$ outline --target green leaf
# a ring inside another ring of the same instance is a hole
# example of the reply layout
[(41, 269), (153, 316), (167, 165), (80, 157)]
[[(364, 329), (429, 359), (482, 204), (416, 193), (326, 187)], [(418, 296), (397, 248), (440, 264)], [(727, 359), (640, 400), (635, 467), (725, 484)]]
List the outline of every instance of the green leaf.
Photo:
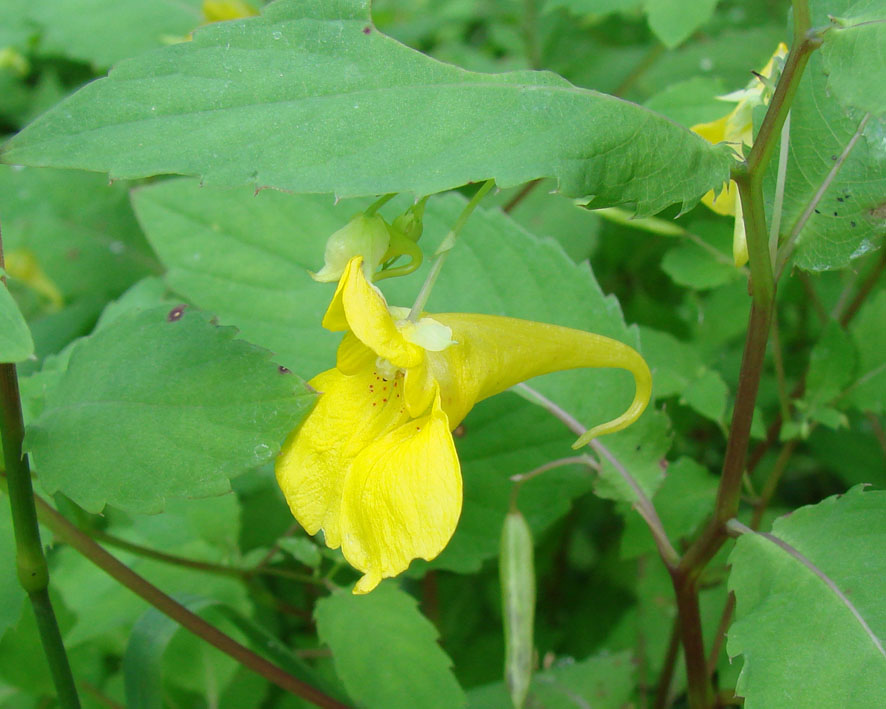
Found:
[(886, 292), (882, 291), (864, 305), (851, 327), (851, 335), (858, 353), (858, 376), (854, 387), (850, 395), (850, 401), (861, 410), (874, 412), (881, 415), (886, 412), (886, 329), (883, 325), (886, 320)]
[[(122, 663), (126, 692), (126, 705), (131, 709), (162, 709), (163, 703), (162, 659), (167, 646), (181, 626), (155, 608), (149, 608), (134, 625), (129, 635), (129, 639)], [(192, 612), (196, 613), (215, 603), (212, 599), (196, 597), (176, 599)]]
[(281, 371), (268, 360), (268, 353), (234, 337), (234, 329), (211, 326), (205, 315), (181, 306), (153, 309), (122, 318), (75, 346), (66, 372), (48, 395), (41, 415), (30, 427), (25, 441), (44, 489), (51, 493), (60, 490), (88, 511), (99, 512), (107, 502), (127, 510), (154, 513), (162, 510), (167, 497), (207, 497), (228, 491), (230, 478), (272, 460), (286, 434), (298, 423), (312, 399), (298, 378)]
[[(709, 515), (716, 497), (718, 479), (690, 458), (683, 457), (668, 465), (664, 481), (652, 500), (669, 538), (679, 547), (679, 540), (690, 537), (696, 529)], [(621, 545), (622, 558), (631, 558), (648, 553), (655, 553), (657, 548), (646, 523), (636, 514), (626, 515), (626, 523)]]
[(739, 272), (734, 265), (716, 257), (695, 243), (687, 242), (668, 250), (662, 261), (662, 268), (675, 283), (684, 287), (702, 290), (718, 286), (735, 279)]
[(341, 591), (318, 601), (314, 615), (320, 640), (331, 648), (336, 670), (351, 697), (359, 704), (370, 709), (411, 709), (415, 707), (452, 709), (465, 705), (465, 696), (450, 668), (452, 662), (437, 643), (438, 634), (434, 627), (418, 610), (416, 601), (390, 582), (384, 582), (370, 594), (357, 596)]
[[(882, 646), (886, 633), (886, 612), (881, 598), (886, 577), (886, 556), (881, 552), (886, 542), (886, 492), (864, 492), (859, 485), (841, 497), (831, 497), (816, 505), (801, 508), (775, 522), (772, 538), (757, 534), (741, 535), (732, 554), (729, 586), (736, 596), (736, 619), (728, 634), (729, 656), (744, 655), (744, 666), (735, 692), (746, 698), (745, 707), (813, 706), (828, 707), (880, 707), (886, 704), (886, 652)], [(788, 544), (795, 553), (779, 545)]]
[[(852, 259), (879, 247), (880, 239), (886, 232), (886, 153), (882, 148), (886, 133), (886, 121), (874, 116), (863, 116), (858, 111), (846, 111), (828, 95), (827, 78), (820, 53), (811, 56), (791, 108), (790, 142), (781, 230), (783, 237), (796, 235), (795, 264), (806, 270), (822, 270), (845, 267)], [(767, 194), (773, 193), (777, 160), (772, 160), (767, 179)]]
[[(578, 662), (564, 661), (534, 675), (527, 705), (532, 707), (539, 706), (548, 709), (574, 709), (578, 707), (591, 706), (595, 709), (617, 709), (629, 705), (634, 689), (634, 669), (630, 654), (625, 652), (611, 655), (594, 656)], [(471, 689), (468, 694), (468, 708), (473, 709), (500, 709), (511, 705), (504, 682)]]
[(646, 0), (645, 7), (648, 17), (650, 28), (666, 47), (671, 48), (678, 46), (688, 38), (693, 32), (707, 22), (712, 16), (718, 0), (692, 0), (688, 2), (684, 0)]
[(139, 221), (167, 271), (165, 278), (170, 287), (200, 307), (217, 314), (223, 324), (236, 325), (245, 339), (274, 351), (280, 363), (306, 378), (333, 365), (338, 337), (318, 327), (333, 292), (311, 280), (308, 272), (322, 267), (325, 240), (366, 204), (343, 203), (337, 207), (329, 196), (289, 195), (267, 189), (256, 196), (251, 189), (229, 190), (201, 188), (195, 180), (176, 179), (133, 191), (133, 204)]
[(0, 280), (0, 362), (12, 363), (24, 360), (32, 356), (34, 352), (34, 343), (28, 326), (18, 306), (7, 288), (5, 281)]
[(3, 161), (15, 164), (74, 167), (111, 173), (112, 178), (131, 178), (170, 173), (200, 176), (206, 184), (274, 187), (297, 192), (329, 192), (349, 196), (409, 191), (421, 196), (492, 177), (504, 188), (538, 177), (553, 177), (567, 196), (595, 196), (598, 206), (629, 204), (645, 215), (676, 202), (686, 209), (709, 189), (726, 181), (732, 157), (727, 146), (715, 147), (668, 120), (634, 104), (573, 86), (554, 74), (539, 72), (479, 74), (436, 62), (383, 36), (371, 25), (368, 2), (356, 0), (335, 2), (283, 0), (266, 7), (263, 17), (208, 26), (196, 32), (193, 41), (166, 47), (120, 63), (107, 78), (91, 83), (33, 123), (6, 145)]
[(0, 495), (0, 638), (2, 638), (7, 629), (16, 625), (21, 615), (22, 606), (25, 596), (25, 592), (19, 582), (16, 567), (16, 548), (9, 502), (7, 495)]
[[(175, 621), (159, 612), (156, 608), (150, 608), (140, 617), (131, 630), (122, 663), (126, 690), (127, 709), (159, 709), (164, 706), (163, 656), (181, 626)], [(255, 650), (271, 659), (281, 669), (306, 682), (319, 687), (325, 685), (306, 664), (269, 632), (231, 606), (214, 599), (200, 596), (184, 595), (175, 599), (195, 614), (218, 616), (227, 625), (237, 629)]]
[(717, 96), (727, 93), (724, 82), (720, 78), (696, 77), (670, 85), (651, 97), (644, 105), (652, 110), (656, 111), (687, 127), (716, 120), (723, 116), (729, 104), (716, 100)]
[(886, 111), (886, 95), (883, 78), (886, 74), (886, 52), (882, 51), (886, 43), (886, 4), (881, 0), (859, 0), (838, 17), (832, 18), (833, 26), (822, 33), (823, 44), (821, 50), (825, 68), (828, 73), (828, 87), (832, 96), (843, 105), (855, 107), (861, 111), (882, 114)]
[(653, 373), (654, 395), (657, 399), (678, 395), (681, 401), (705, 417), (722, 424), (724, 420), (728, 393), (728, 388), (719, 373), (707, 367), (700, 353), (692, 343), (682, 342), (670, 334), (643, 326), (641, 333), (643, 349)]
[[(129, 186), (123, 183), (109, 185), (107, 179), (99, 175), (59, 170), (16, 168), (0, 165), (0, 193), (5, 194), (2, 229), (4, 250), (9, 263), (16, 254), (30, 256), (64, 301), (72, 301), (84, 297), (109, 299), (118, 295), (140, 278), (159, 269), (138, 226), (129, 203)], [(45, 286), (33, 279), (11, 282), (44, 301), (49, 297)], [(7, 268), (15, 276), (13, 268), (8, 264)]]
[(140, 0), (35, 0), (30, 13), (30, 19), (42, 28), (40, 53), (46, 55), (59, 55), (89, 63), (99, 69), (105, 69), (120, 60), (175, 41), (180, 41), (203, 20), (200, 0), (153, 0), (147, 3)]

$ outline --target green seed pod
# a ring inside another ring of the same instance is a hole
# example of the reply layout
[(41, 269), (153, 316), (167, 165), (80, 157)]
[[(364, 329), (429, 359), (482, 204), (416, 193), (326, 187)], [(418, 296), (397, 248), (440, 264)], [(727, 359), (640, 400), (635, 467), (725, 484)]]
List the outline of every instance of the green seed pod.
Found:
[(514, 509), (507, 514), (503, 527), (500, 554), (500, 575), (505, 646), (505, 680), (515, 709), (523, 707), (529, 690), (532, 671), (534, 614), (536, 594), (532, 535), (526, 520), (520, 512)]

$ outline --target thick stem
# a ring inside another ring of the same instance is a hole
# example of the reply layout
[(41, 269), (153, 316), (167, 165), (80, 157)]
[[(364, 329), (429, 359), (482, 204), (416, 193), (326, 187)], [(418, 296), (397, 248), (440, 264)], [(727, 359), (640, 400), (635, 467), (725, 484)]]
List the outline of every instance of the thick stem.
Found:
[(678, 568), (671, 573), (681, 621), (681, 633), (687, 667), (690, 709), (704, 709), (710, 706), (713, 696), (705, 656), (698, 605), (698, 577), (727, 539), (726, 523), (737, 515), (754, 410), (760, 382), (773, 313), (776, 287), (766, 224), (762, 186), (763, 178), (810, 54), (821, 42), (810, 34), (808, 6), (805, 0), (794, 0), (794, 43), (745, 166), (733, 175), (739, 189), (748, 244), (752, 304), (726, 452), (713, 515), (700, 536), (685, 553)]
[(175, 621), (199, 637), (274, 684), (321, 707), (332, 709), (346, 709), (346, 705), (284, 671), (239, 643), (187, 609), (116, 559), (40, 498), (37, 498), (37, 506), (41, 521), (52, 530), (57, 539), (70, 545), (116, 580)]
[(680, 630), (680, 619), (678, 614), (673, 625), (656, 693), (654, 704), (654, 709), (666, 709), (670, 704), (671, 687), (674, 673), (679, 655), (681, 641)]
[(694, 709), (706, 709), (711, 706), (713, 699), (713, 689), (708, 677), (696, 579), (677, 568), (671, 572), (672, 581), (676, 594), (681, 642), (683, 646), (687, 675), (689, 708)]
[(72, 673), (48, 592), (49, 572), (40, 537), (28, 460), (22, 449), (24, 429), (16, 369), (15, 364), (3, 363), (0, 367), (0, 433), (2, 437), (8, 492), (16, 543), (16, 562), (19, 581), (28, 594), (34, 612), (41, 641), (48, 663), (60, 706), (64, 709), (78, 709), (80, 704)]

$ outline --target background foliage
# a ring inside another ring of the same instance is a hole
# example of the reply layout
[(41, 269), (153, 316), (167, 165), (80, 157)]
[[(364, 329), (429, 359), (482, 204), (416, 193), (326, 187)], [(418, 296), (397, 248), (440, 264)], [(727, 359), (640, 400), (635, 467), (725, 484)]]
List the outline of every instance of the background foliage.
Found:
[[(506, 707), (497, 555), (516, 475), (573, 455), (569, 429), (519, 389), (480, 403), (456, 432), (466, 498), (458, 530), (445, 551), (362, 599), (347, 593), (356, 577), (341, 558), (295, 526), (273, 477), (273, 456), (315, 398), (302, 382), (332, 364), (338, 339), (318, 326), (333, 289), (313, 282), (327, 237), (381, 193), (401, 192), (380, 211), (389, 221), (429, 193), (422, 245), (430, 256), (475, 191), (466, 183), (494, 178), (500, 188), (470, 217), (430, 298), (429, 311), (484, 312), (556, 323), (612, 336), (641, 349), (654, 373), (655, 401), (635, 426), (602, 440), (592, 467), (574, 460), (525, 482), (517, 499), (534, 535), (537, 590), (534, 675), (527, 707), (685, 706), (690, 703), (672, 581), (637, 507), (643, 500), (618, 471), (625, 468), (652, 502), (678, 554), (691, 546), (713, 511), (736, 397), (749, 308), (748, 271), (731, 263), (732, 221), (696, 203), (728, 177), (733, 158), (727, 146), (710, 146), (685, 128), (718, 119), (733, 108), (716, 97), (743, 87), (791, 34), (791, 3), (756, 0), (512, 0), (413, 2), (356, 0), (280, 0), (252, 19), (205, 26), (201, 3), (128, 0), (4, 0), (0, 22), (0, 207), (8, 283), (0, 288), (0, 361), (17, 363), (36, 491), (78, 528), (185, 607), (339, 702), (365, 707)], [(739, 523), (699, 579), (699, 617), (717, 701), (756, 707), (886, 706), (883, 585), (886, 506), (886, 289), (883, 284), (886, 203), (884, 2), (811, 2), (811, 25), (822, 32), (792, 102), (789, 125), (763, 179), (765, 210), (780, 234), (775, 318), (754, 413)], [(84, 707), (308, 707), (178, 626), (84, 558), (46, 526), (52, 597)], [(5, 500), (0, 515), (0, 708), (52, 706), (54, 693), (29, 606), (16, 580), (11, 518)], [(633, 390), (627, 374), (563, 372), (534, 380), (531, 387), (587, 427), (619, 413)], [(381, 285), (391, 304), (410, 305), (430, 266)]]

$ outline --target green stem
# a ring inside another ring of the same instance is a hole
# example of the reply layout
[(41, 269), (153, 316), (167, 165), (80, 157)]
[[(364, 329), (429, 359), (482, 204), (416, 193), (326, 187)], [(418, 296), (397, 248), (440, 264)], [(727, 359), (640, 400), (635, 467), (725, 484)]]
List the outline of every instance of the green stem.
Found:
[[(24, 427), (16, 367), (10, 363), (0, 363), (0, 439), (2, 439), (8, 492), (16, 544), (16, 563), (19, 582), (27, 593), (34, 611), (41, 642), (47, 659), (60, 706), (64, 709), (79, 709), (80, 703), (70, 666), (48, 592), (49, 572), (40, 537), (28, 459), (23, 452)], [(4, 266), (2, 240), (0, 236), (0, 270)]]
[(365, 210), (364, 214), (368, 217), (372, 216), (383, 206), (397, 195), (397, 193), (390, 193), (381, 197), (374, 202)]
[(87, 534), (91, 537), (107, 544), (133, 553), (137, 555), (166, 563), (209, 573), (247, 580), (255, 575), (271, 575), (292, 580), (298, 582), (316, 585), (323, 585), (320, 580), (307, 574), (303, 574), (285, 569), (278, 569), (266, 566), (257, 566), (253, 568), (245, 568), (233, 566), (229, 566), (182, 557), (170, 554), (134, 543), (99, 530), (87, 530)]
[(700, 535), (685, 553), (678, 567), (671, 572), (681, 623), (681, 633), (687, 667), (689, 704), (692, 709), (706, 709), (713, 702), (713, 692), (708, 673), (698, 607), (698, 580), (703, 570), (727, 539), (726, 523), (737, 515), (753, 416), (774, 309), (775, 283), (765, 216), (762, 185), (764, 175), (785, 121), (811, 51), (820, 45), (820, 40), (810, 34), (808, 6), (806, 0), (794, 0), (794, 42), (770, 104), (745, 165), (735, 170), (733, 176), (738, 186), (743, 211), (749, 251), (751, 309), (729, 437), (713, 516)]
[(51, 529), (57, 539), (70, 545), (121, 584), (128, 588), (150, 604), (199, 637), (282, 689), (327, 709), (346, 709), (346, 705), (293, 676), (253, 652), (195, 614), (127, 567), (111, 555), (39, 497), (36, 497), (37, 509), (41, 522)]
[(457, 219), (455, 224), (442, 241), (436, 252), (436, 258), (409, 314), (408, 319), (413, 322), (417, 321), (426, 304), (431, 292), (449, 252), (453, 248), (456, 238), (472, 213), (483, 198), (495, 185), (494, 179), (490, 179), (485, 182), (473, 196)]

